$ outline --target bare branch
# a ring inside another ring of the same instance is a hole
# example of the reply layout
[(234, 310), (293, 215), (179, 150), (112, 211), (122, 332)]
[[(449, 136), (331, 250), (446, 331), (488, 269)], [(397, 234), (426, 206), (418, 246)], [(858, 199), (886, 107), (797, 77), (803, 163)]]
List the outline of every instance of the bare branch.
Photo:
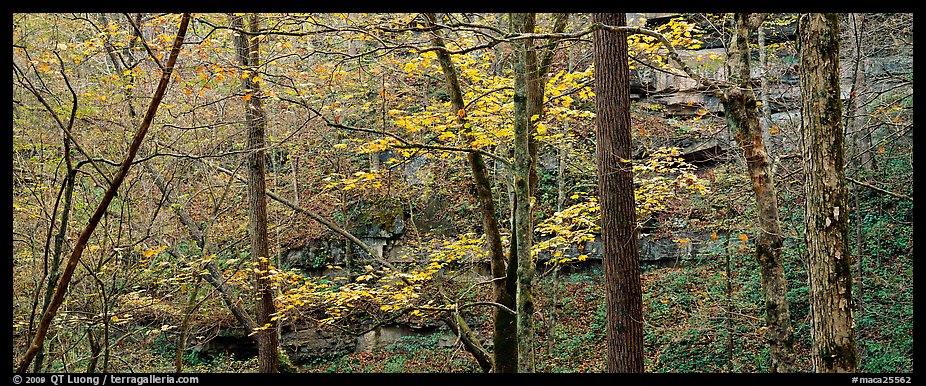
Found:
[(874, 190), (902, 199), (912, 202), (914, 201), (912, 197), (902, 194), (890, 191), (861, 181), (856, 180), (850, 177), (846, 176), (846, 180), (851, 182)]

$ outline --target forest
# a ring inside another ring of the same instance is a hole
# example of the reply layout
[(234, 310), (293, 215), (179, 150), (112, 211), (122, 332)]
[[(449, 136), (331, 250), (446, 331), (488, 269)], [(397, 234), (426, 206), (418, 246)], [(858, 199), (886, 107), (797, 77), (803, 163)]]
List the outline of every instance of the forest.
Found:
[(14, 373), (905, 373), (913, 373), (913, 13), (334, 13), (14, 13), (12, 17), (12, 365)]

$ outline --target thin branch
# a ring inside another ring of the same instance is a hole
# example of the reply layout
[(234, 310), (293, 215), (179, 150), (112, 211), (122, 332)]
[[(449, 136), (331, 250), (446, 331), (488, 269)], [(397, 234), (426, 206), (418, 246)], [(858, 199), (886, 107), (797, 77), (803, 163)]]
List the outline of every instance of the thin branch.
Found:
[(516, 315), (516, 312), (502, 304), (495, 302), (490, 302), (484, 301), (482, 302), (477, 302), (467, 303), (458, 307), (459, 310), (476, 306), (485, 305), (492, 306), (500, 309), (512, 315)]
[(156, 54), (152, 50), (144, 38), (142, 33), (138, 25), (131, 18), (126, 12), (125, 14), (126, 18), (132, 26), (135, 32), (138, 39), (141, 43), (157, 66), (164, 72), (164, 66), (158, 61)]
[(907, 200), (911, 202), (915, 201), (911, 198), (913, 197), (902, 194), (894, 192), (860, 181), (854, 179), (850, 177), (846, 176), (845, 179), (851, 182), (880, 192), (885, 193), (898, 198)]

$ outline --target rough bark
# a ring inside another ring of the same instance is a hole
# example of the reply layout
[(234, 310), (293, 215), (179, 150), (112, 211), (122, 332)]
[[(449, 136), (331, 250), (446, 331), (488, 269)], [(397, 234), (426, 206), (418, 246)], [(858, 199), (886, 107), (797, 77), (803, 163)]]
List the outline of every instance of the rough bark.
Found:
[[(279, 357), (279, 343), (276, 331), (276, 321), (271, 319), (275, 311), (272, 280), (268, 277), (270, 268), (266, 205), (265, 156), (265, 138), (266, 122), (261, 101), (261, 91), (259, 83), (253, 81), (253, 77), (243, 77), (242, 84), (245, 94), (251, 96), (246, 102), (247, 148), (249, 152), (247, 158), (248, 180), (247, 188), (248, 194), (249, 230), (251, 246), (251, 257), (257, 263), (258, 271), (255, 275), (255, 281), (258, 298), (258, 304), (255, 322), (259, 330), (257, 334), (259, 371), (263, 373), (278, 373)], [(239, 34), (234, 38), (240, 64), (252, 74), (256, 74), (260, 62), (258, 33), (260, 20), (258, 14), (250, 14), (249, 31), (252, 35), (248, 37)], [(232, 25), (243, 30), (244, 23), (241, 17), (232, 15)]]
[(803, 14), (799, 20), (798, 33), (800, 56), (800, 81), (802, 93), (802, 147), (805, 201), (805, 220), (811, 297), (812, 335), (812, 364), (815, 372), (856, 372), (858, 361), (856, 347), (852, 297), (851, 257), (848, 244), (848, 198), (844, 172), (844, 129), (842, 125), (839, 80), (839, 27), (837, 14), (815, 14)]
[[(514, 66), (515, 87), (514, 94), (514, 135), (513, 142), (514, 158), (513, 169), (514, 203), (512, 219), (513, 234), (518, 237), (512, 239), (517, 253), (517, 291), (516, 295), (518, 340), (518, 372), (534, 372), (533, 323), (534, 303), (532, 293), (532, 284), (536, 268), (530, 249), (532, 228), (530, 186), (530, 172), (532, 160), (530, 149), (530, 130), (531, 126), (529, 101), (531, 94), (537, 92), (531, 73), (536, 71), (537, 62), (532, 39), (524, 39), (515, 43)], [(512, 32), (517, 33), (533, 33), (535, 16), (533, 13), (512, 13), (511, 18)]]
[(793, 336), (787, 295), (788, 287), (781, 255), (782, 237), (779, 220), (776, 189), (770, 171), (769, 156), (764, 142), (755, 93), (750, 82), (750, 51), (748, 45), (749, 39), (764, 19), (765, 15), (737, 13), (735, 17), (736, 25), (727, 60), (731, 81), (736, 85), (725, 90), (722, 99), (727, 122), (745, 158), (747, 171), (756, 200), (758, 230), (755, 240), (755, 257), (760, 269), (760, 279), (764, 292), (767, 329), (765, 338), (770, 348), (769, 372), (794, 372)]
[[(511, 309), (515, 308), (514, 291), (510, 291), (506, 266), (506, 258), (503, 251), (493, 195), (486, 165), (481, 154), (469, 152), (467, 158), (476, 190), (476, 196), (482, 219), (483, 231), (486, 237), (486, 247), (489, 253), (490, 267), (493, 279), (493, 297), (496, 302)], [(493, 355), (493, 367), (491, 371), (497, 373), (508, 373), (517, 371), (517, 333), (515, 319), (511, 314), (496, 309), (494, 314)], [(438, 50), (437, 54), (444, 76), (451, 102), (452, 109), (456, 116), (456, 123), (462, 127), (466, 124), (465, 106), (457, 73), (450, 56), (446, 51)], [(438, 31), (433, 31), (431, 40), (432, 46), (445, 47), (443, 40)], [(467, 346), (476, 359), (483, 355), (475, 347)], [(435, 14), (425, 14), (429, 24), (435, 24), (437, 20)], [(468, 130), (464, 129), (465, 134), (469, 135)], [(464, 114), (457, 113), (464, 109)]]
[[(630, 107), (628, 50), (626, 33), (597, 30), (593, 33), (594, 47), (596, 123), (597, 129), (597, 158), (599, 197), (601, 216), (602, 260), (606, 290), (607, 325), (606, 334), (607, 358), (607, 371), (642, 373), (644, 361), (643, 353), (642, 294), (639, 266), (631, 154)], [(592, 15), (593, 22), (616, 26), (626, 26), (626, 15), (622, 13), (597, 13)]]
[(72, 277), (88, 241), (128, 173), (132, 163), (152, 122), (167, 88), (173, 68), (180, 51), (191, 15), (184, 13), (181, 19), (177, 34), (170, 53), (167, 64), (162, 71), (162, 75), (145, 115), (128, 149), (126, 157), (102, 199), (79, 236), (59, 280), (51, 303), (43, 315), (32, 342), (17, 368), (17, 373), (25, 372), (43, 343), (51, 322), (62, 304)]

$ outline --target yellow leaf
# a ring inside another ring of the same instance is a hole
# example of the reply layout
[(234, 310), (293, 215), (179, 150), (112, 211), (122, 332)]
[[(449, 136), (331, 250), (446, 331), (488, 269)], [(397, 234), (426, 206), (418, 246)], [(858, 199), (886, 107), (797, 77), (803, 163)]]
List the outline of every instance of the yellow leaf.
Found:
[(748, 237), (745, 233), (741, 233), (738, 238), (739, 240), (743, 242), (747, 242), (748, 241)]
[(373, 270), (373, 267), (370, 265), (366, 265), (364, 268), (369, 271)]
[(542, 135), (546, 134), (547, 130), (547, 128), (542, 123), (538, 123), (536, 126), (537, 133), (541, 135)]

